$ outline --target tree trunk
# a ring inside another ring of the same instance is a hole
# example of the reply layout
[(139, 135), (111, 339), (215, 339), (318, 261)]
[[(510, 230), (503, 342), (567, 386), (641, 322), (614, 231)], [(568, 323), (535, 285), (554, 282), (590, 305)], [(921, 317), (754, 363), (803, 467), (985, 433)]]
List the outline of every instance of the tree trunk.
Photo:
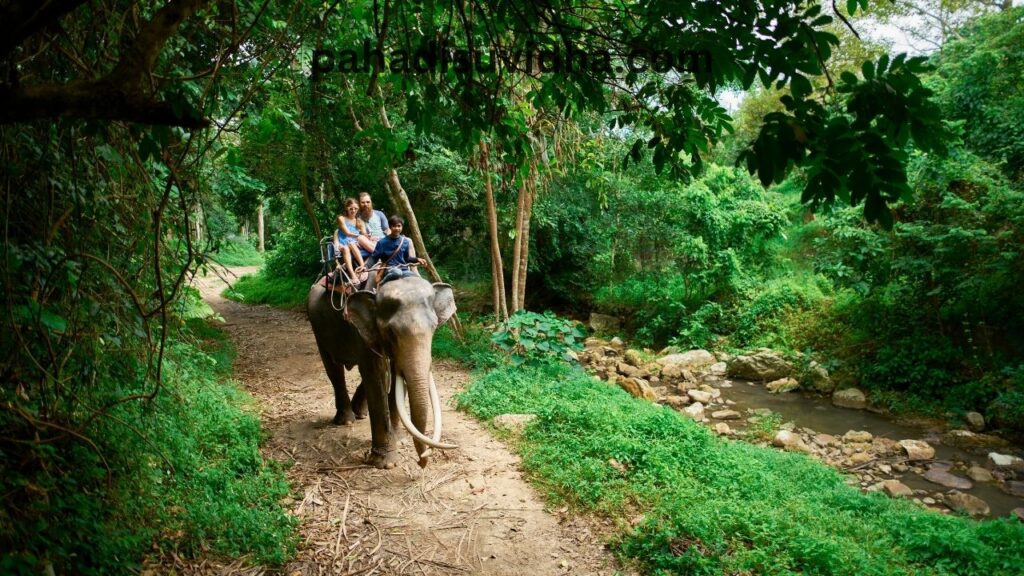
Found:
[[(309, 190), (308, 176), (307, 172), (309, 163), (308, 158), (308, 151), (303, 141), (303, 147), (301, 153), (301, 160), (299, 169), (300, 177), (300, 187), (304, 208), (308, 216), (315, 235), (315, 241), (318, 246), (323, 236), (310, 195)], [(301, 99), (297, 88), (295, 94), (296, 107), (301, 122), (300, 127), (304, 132), (308, 130), (309, 126), (304, 116)]]
[(481, 141), (480, 145), (481, 153), (481, 167), (485, 176), (485, 195), (488, 223), (488, 231), (490, 240), (492, 267), (492, 291), (496, 321), (505, 321), (508, 317), (505, 296), (502, 261), (498, 236), (498, 230), (496, 208), (491, 178), (488, 147), (486, 142)]
[(517, 208), (515, 226), (515, 236), (513, 248), (511, 297), (510, 306), (512, 313), (518, 311), (521, 307), (518, 295), (520, 291), (519, 286), (521, 279), (521, 262), (523, 251), (523, 238), (522, 233), (525, 210), (525, 199), (528, 192), (527, 180), (524, 178), (520, 184), (518, 195)]
[(265, 252), (265, 234), (263, 201), (261, 199), (258, 209), (258, 251), (261, 253)]
[(528, 181), (526, 185), (522, 224), (517, 235), (521, 238), (521, 255), (519, 263), (519, 283), (515, 297), (517, 301), (517, 309), (525, 309), (525, 296), (529, 254), (529, 245), (533, 203), (536, 194), (537, 172), (535, 159), (531, 159), (531, 166)]

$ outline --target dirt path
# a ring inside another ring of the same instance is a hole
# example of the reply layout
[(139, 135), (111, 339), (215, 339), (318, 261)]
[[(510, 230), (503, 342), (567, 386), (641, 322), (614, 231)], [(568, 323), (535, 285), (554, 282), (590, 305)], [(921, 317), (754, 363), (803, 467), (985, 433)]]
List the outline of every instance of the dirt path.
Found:
[[(413, 448), (407, 439), (401, 449), (403, 459), (397, 468), (385, 471), (362, 466), (362, 458), (371, 445), (368, 420), (346, 427), (331, 426), (334, 397), (316, 351), (313, 335), (303, 313), (239, 304), (220, 297), (224, 283), (213, 276), (196, 280), (205, 300), (226, 320), (225, 327), (237, 347), (236, 376), (261, 405), (263, 424), (270, 437), (264, 449), (265, 456), (291, 464), (287, 474), (295, 494), (303, 495), (289, 505), (300, 521), (300, 542), (296, 559), (285, 568), (289, 576), (331, 574), (486, 574), (491, 575), (614, 574), (617, 566), (588, 522), (545, 511), (543, 502), (522, 477), (518, 459), (474, 420), (452, 409), (450, 398), (469, 381), (467, 372), (446, 362), (435, 363), (435, 379), (445, 405), (443, 413), (445, 440), (458, 444), (460, 449), (434, 456), (425, 471), (416, 466)], [(358, 369), (347, 373), (350, 391), (358, 381)], [(253, 270), (238, 268), (235, 275)]]

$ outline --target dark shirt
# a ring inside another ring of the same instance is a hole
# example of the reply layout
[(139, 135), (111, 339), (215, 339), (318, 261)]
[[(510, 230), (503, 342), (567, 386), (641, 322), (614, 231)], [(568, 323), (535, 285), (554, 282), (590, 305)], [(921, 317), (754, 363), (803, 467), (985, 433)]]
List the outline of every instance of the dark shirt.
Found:
[[(385, 266), (393, 266), (412, 263), (416, 263), (416, 259), (410, 256), (411, 241), (402, 234), (398, 238), (394, 238), (387, 236), (379, 240), (371, 257), (376, 262), (384, 262)], [(403, 246), (395, 252), (401, 242)]]

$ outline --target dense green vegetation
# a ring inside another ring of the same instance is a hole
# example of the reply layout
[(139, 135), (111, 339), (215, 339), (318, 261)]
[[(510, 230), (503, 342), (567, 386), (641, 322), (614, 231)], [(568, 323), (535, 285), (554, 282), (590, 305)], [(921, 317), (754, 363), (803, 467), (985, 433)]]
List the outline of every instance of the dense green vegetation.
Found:
[[(281, 0), (53, 2), (0, 2), (0, 216), (4, 237), (0, 284), (5, 303), (0, 344), (0, 572), (114, 573), (138, 569), (147, 556), (211, 554), (280, 566), (293, 549), (292, 523), (276, 503), (287, 491), (280, 469), (260, 458), (258, 419), (229, 379), (230, 347), (210, 324), (187, 281), (216, 264), (263, 266), (226, 292), (239, 301), (298, 308), (322, 265), (318, 242), (330, 234), (344, 199), (366, 190), (384, 212), (402, 214), (429, 276), (453, 283), (464, 323), (441, 330), (435, 351), (491, 371), (463, 398), (464, 406), (485, 419), (502, 410), (538, 412), (520, 447), (535, 478), (558, 498), (613, 516), (644, 513), (636, 528), (625, 529), (617, 548), (649, 571), (857, 573), (1000, 573), (1020, 564), (1020, 527), (927, 515), (901, 503), (857, 495), (833, 473), (803, 459), (723, 442), (669, 412), (630, 400), (546, 359), (571, 357), (583, 334), (576, 320), (597, 312), (622, 318), (622, 335), (642, 345), (739, 351), (764, 346), (816, 360), (841, 384), (866, 388), (874, 403), (947, 415), (980, 410), (1001, 433), (1024, 435), (1024, 70), (1024, 7), (970, 0), (887, 3), (780, 0), (673, 3), (286, 2)], [(867, 41), (855, 31), (927, 9), (938, 3), (933, 53), (911, 57)], [(428, 42), (470, 49), (538, 52), (473, 73), (458, 67), (415, 73), (395, 66)], [(637, 47), (709, 57), (707, 68), (630, 70), (614, 65)], [(382, 69), (323, 72), (324, 55), (366, 45), (388, 54)], [(553, 46), (617, 55), (615, 62), (569, 70), (544, 70)], [(526, 368), (511, 370), (495, 348)], [(722, 103), (739, 95), (743, 102), (731, 112)]]
[(459, 398), (459, 405), (485, 420), (507, 413), (533, 413), (539, 417), (527, 426), (517, 446), (533, 481), (553, 499), (616, 519), (619, 535), (614, 547), (620, 555), (634, 560), (647, 572), (658, 574), (823, 574), (838, 575), (901, 574), (1016, 574), (1024, 561), (1024, 526), (1009, 519), (981, 522), (924, 511), (908, 502), (877, 494), (865, 495), (845, 484), (839, 473), (807, 457), (722, 439), (700, 424), (672, 410), (637, 399), (578, 370), (552, 364), (535, 368), (500, 367), (479, 378)]
[[(119, 387), (106, 389), (107, 399), (89, 396), (89, 402), (109, 402), (107, 412), (85, 429), (92, 440), (86, 444), (71, 438), (57, 438), (38, 449), (48, 468), (39, 472), (29, 467), (7, 469), (3, 478), (4, 493), (28, 491), (46, 495), (45, 499), (26, 499), (16, 507), (17, 517), (6, 516), (0, 537), (6, 546), (0, 569), (4, 574), (36, 574), (40, 561), (47, 561), (57, 573), (106, 574), (136, 567), (145, 555), (157, 560), (172, 553), (191, 556), (204, 551), (223, 557), (250, 555), (257, 561), (279, 566), (294, 551), (293, 518), (276, 502), (290, 493), (280, 466), (264, 461), (259, 449), (263, 434), (251, 399), (230, 380), (234, 351), (225, 334), (204, 317), (213, 312), (190, 289), (178, 310), (180, 325), (167, 340), (162, 392), (150, 403), (116, 402), (119, 395), (144, 392), (129, 372), (116, 381)], [(131, 368), (111, 359), (104, 368), (112, 370)]]

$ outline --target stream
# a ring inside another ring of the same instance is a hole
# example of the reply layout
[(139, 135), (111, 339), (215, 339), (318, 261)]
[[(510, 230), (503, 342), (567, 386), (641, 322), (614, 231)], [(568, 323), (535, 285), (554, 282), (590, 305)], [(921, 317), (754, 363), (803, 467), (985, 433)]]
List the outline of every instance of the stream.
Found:
[[(1016, 446), (969, 449), (942, 444), (943, 429), (938, 425), (924, 426), (900, 422), (889, 415), (834, 406), (828, 398), (793, 392), (777, 394), (769, 392), (762, 384), (737, 380), (726, 380), (719, 382), (708, 382), (711, 386), (720, 388), (723, 400), (732, 400), (731, 409), (744, 413), (751, 409), (766, 408), (780, 415), (785, 422), (792, 422), (798, 427), (839, 437), (851, 430), (866, 431), (877, 437), (884, 437), (899, 441), (905, 439), (922, 439), (935, 448), (937, 461), (962, 462), (967, 466), (976, 465), (984, 467), (989, 451), (1024, 457), (1024, 450)], [(961, 491), (983, 499), (991, 508), (990, 517), (1008, 516), (1013, 509), (1024, 506), (1024, 499), (1005, 493), (994, 483), (973, 482), (973, 488)], [(915, 490), (925, 490), (930, 493), (945, 492), (946, 488), (925, 479), (911, 469), (905, 473), (890, 475)], [(747, 423), (744, 419), (734, 423), (740, 427)], [(721, 387), (723, 382), (732, 386)]]

